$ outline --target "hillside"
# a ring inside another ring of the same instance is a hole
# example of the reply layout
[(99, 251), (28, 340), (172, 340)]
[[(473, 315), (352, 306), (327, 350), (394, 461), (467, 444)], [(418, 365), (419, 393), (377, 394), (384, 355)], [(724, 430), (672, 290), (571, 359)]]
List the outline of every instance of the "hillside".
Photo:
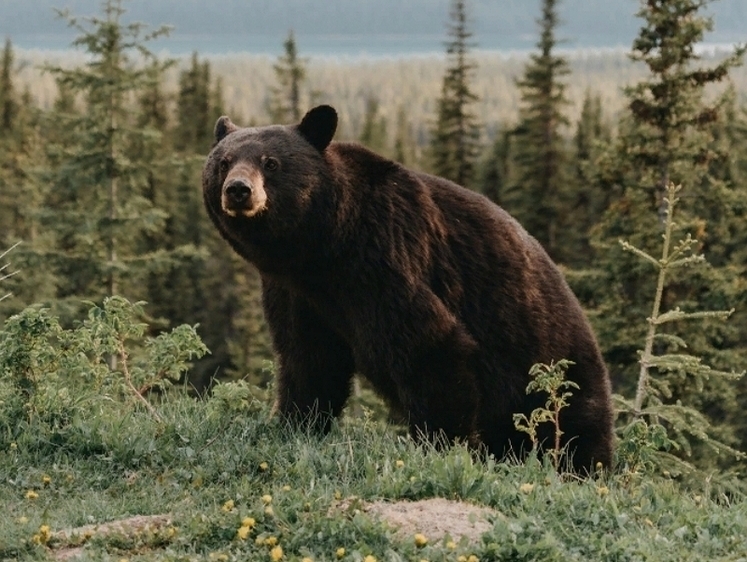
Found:
[[(475, 460), (462, 446), (440, 453), (401, 437), (392, 429), (360, 420), (348, 420), (324, 439), (289, 430), (268, 419), (268, 407), (240, 400), (234, 388), (204, 402), (173, 396), (158, 406), (163, 420), (158, 424), (143, 411), (123, 411), (122, 404), (82, 411), (66, 426), (54, 428), (37, 424), (11, 444), (0, 440), (0, 501), (6, 518), (0, 528), (0, 559), (29, 560), (237, 561), (262, 560), (369, 562), (392, 560), (468, 561), (507, 560), (627, 560), (668, 561), (741, 560), (747, 550), (747, 504), (743, 499), (682, 490), (671, 478), (633, 473), (601, 474), (584, 481), (561, 477), (535, 461), (526, 466)], [(418, 513), (412, 515), (413, 501), (441, 498), (434, 513), (430, 502), (418, 504)]]

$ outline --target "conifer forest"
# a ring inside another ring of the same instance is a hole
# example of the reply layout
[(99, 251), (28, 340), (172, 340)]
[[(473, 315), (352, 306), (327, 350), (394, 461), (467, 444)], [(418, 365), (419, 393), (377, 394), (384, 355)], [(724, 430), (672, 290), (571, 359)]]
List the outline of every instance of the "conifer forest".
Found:
[[(336, 140), (356, 141), (412, 168), (443, 176), (487, 196), (514, 216), (559, 264), (591, 321), (613, 381), (618, 433), (617, 463), (643, 467), (655, 464), (683, 474), (717, 475), (734, 488), (745, 487), (747, 439), (747, 285), (747, 43), (711, 50), (698, 49), (720, 23), (708, 11), (711, 0), (646, 0), (638, 3), (638, 31), (625, 52), (576, 53), (562, 49), (563, 23), (557, 13), (561, 0), (536, 0), (536, 35), (531, 53), (502, 55), (476, 50), (467, 0), (452, 0), (442, 17), (444, 53), (437, 57), (342, 59), (308, 57), (291, 30), (273, 58), (248, 54), (172, 57), (157, 55), (148, 45), (170, 30), (127, 21), (125, 0), (103, 0), (98, 14), (59, 13), (59, 25), (74, 29), (77, 37), (69, 53), (22, 52), (7, 38), (0, 56), (0, 327), (30, 306), (47, 309), (63, 329), (90, 322), (90, 307), (120, 296), (137, 304), (145, 334), (154, 338), (181, 325), (193, 326), (210, 353), (193, 357), (178, 380), (195, 395), (209, 394), (215, 381), (247, 381), (260, 393), (272, 387), (273, 354), (262, 314), (260, 276), (221, 239), (203, 208), (200, 176), (218, 116), (227, 115), (240, 126), (297, 122), (311, 106), (324, 102), (338, 108), (340, 124)], [(363, 380), (356, 381), (355, 400), (382, 418), (387, 417)], [(120, 369), (123, 357), (110, 356), (107, 368)]]

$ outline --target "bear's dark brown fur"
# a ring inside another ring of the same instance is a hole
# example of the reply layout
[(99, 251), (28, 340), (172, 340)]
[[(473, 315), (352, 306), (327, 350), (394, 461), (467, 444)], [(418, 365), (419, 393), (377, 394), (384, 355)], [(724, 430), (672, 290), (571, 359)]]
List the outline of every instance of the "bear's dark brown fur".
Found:
[(394, 408), (406, 415), (413, 436), (442, 434), (485, 446), (499, 457), (528, 450), (526, 435), (515, 430), (512, 414), (529, 412), (544, 403), (542, 396), (525, 394), (529, 370), (533, 363), (568, 359), (575, 362), (566, 375), (579, 386), (562, 415), (563, 444), (570, 442), (574, 467), (582, 472), (597, 463), (611, 464), (612, 416), (609, 379), (594, 337), (577, 300), (544, 250), (510, 215), (484, 197), (441, 178), (411, 171), (358, 145), (331, 141), (337, 125), (337, 113), (327, 105), (310, 110), (299, 125), (238, 128), (225, 117), (216, 122), (216, 142), (203, 171), (205, 208), (221, 234), (238, 253), (257, 267), (262, 276), (264, 309), (279, 361), (277, 410), (292, 419), (324, 419), (339, 415), (350, 393), (352, 373), (362, 373)]

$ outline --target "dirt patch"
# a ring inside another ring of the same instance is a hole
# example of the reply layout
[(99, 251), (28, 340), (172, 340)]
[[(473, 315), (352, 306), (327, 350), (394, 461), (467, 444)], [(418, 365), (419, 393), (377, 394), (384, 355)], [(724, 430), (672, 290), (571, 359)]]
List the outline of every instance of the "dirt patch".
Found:
[[(435, 498), (420, 501), (378, 502), (363, 502), (356, 498), (349, 498), (332, 507), (334, 511), (363, 512), (386, 523), (401, 541), (412, 541), (415, 534), (422, 533), (432, 544), (448, 537), (457, 542), (464, 540), (470, 543), (479, 541), (482, 534), (492, 529), (492, 521), (501, 516), (498, 511), (464, 502)], [(129, 536), (148, 531), (156, 532), (172, 524), (171, 516), (165, 515), (138, 516), (106, 523), (82, 526), (52, 533), (52, 544), (59, 545), (51, 550), (51, 557), (57, 561), (69, 561), (81, 556), (84, 544), (94, 536), (120, 535)]]
[(171, 525), (171, 519), (170, 515), (152, 515), (148, 516), (138, 516), (106, 523), (88, 525), (55, 532), (51, 536), (54, 542), (62, 546), (53, 550), (51, 555), (55, 560), (62, 561), (71, 560), (81, 556), (83, 549), (82, 545), (94, 536), (121, 535), (130, 536), (147, 531), (156, 531)]
[(501, 515), (494, 510), (459, 501), (450, 501), (440, 497), (412, 502), (386, 502), (382, 501), (370, 503), (361, 502), (360, 507), (361, 511), (370, 514), (387, 523), (401, 540), (411, 540), (416, 533), (422, 533), (431, 543), (439, 541), (448, 536), (457, 542), (464, 538), (469, 542), (477, 542), (482, 535), (493, 527), (491, 521)]

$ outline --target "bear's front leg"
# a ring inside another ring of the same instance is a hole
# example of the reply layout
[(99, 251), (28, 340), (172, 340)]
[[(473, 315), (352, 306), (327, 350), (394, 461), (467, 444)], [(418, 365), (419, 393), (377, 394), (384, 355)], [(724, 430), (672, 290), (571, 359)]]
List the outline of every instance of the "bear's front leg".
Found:
[(263, 282), (263, 303), (279, 364), (276, 382), (277, 394), (274, 410), (286, 419), (297, 425), (308, 426), (325, 432), (329, 430), (332, 418), (339, 416), (351, 392), (351, 381), (355, 366), (350, 348), (334, 331), (329, 328), (304, 299), (279, 286)]

